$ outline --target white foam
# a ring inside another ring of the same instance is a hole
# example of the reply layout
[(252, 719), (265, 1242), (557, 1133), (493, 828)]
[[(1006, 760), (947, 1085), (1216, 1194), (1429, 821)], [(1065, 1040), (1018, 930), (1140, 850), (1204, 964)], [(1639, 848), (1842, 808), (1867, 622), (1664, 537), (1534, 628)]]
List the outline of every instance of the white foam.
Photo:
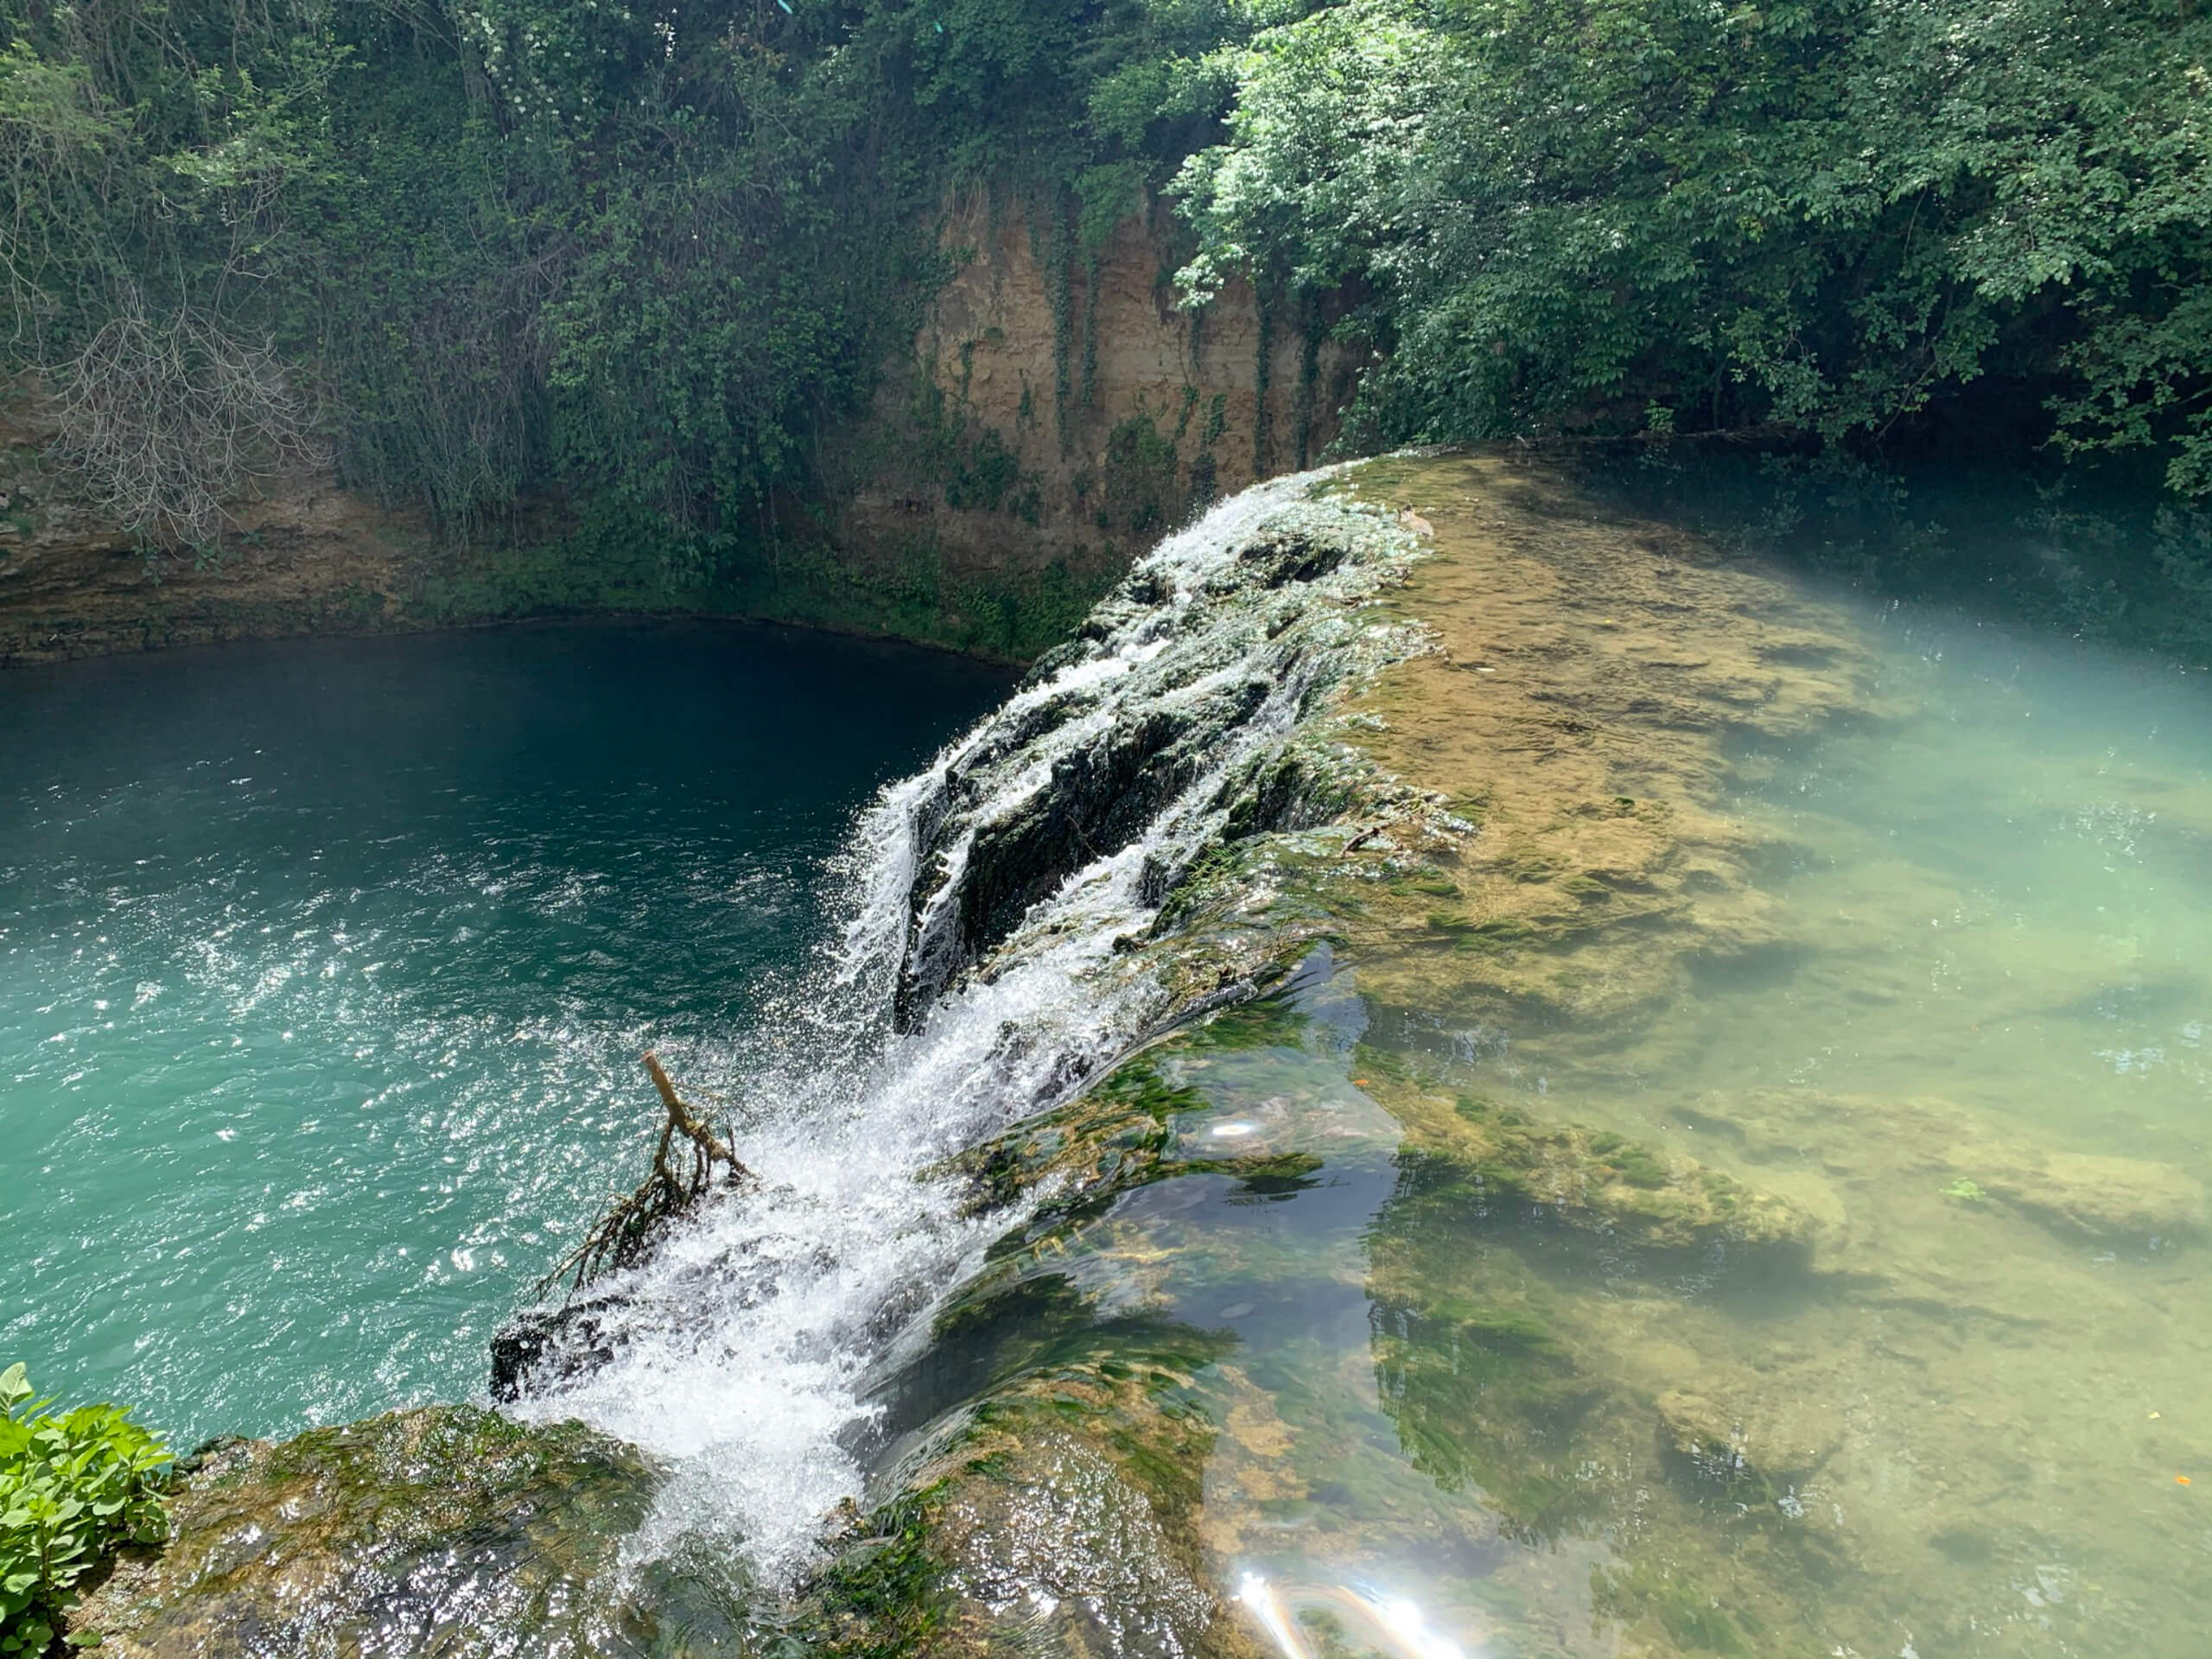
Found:
[[(657, 1553), (689, 1531), (734, 1536), (765, 1579), (787, 1581), (809, 1562), (824, 1514), (861, 1491), (862, 1471), (848, 1448), (868, 1416), (860, 1388), (868, 1369), (964, 1276), (1011, 1217), (962, 1217), (952, 1185), (918, 1173), (1060, 1096), (1120, 1054), (1165, 1007), (1165, 994), (1113, 940), (1153, 918), (1140, 893), (1147, 855), (1187, 856), (1218, 830), (1215, 798), (1224, 774), (1294, 727), (1315, 671), (1245, 607), (1206, 602), (1251, 533), (1309, 493), (1313, 474), (1248, 490), (1164, 543), (1137, 570), (1168, 595), (1156, 606), (1111, 600), (1097, 613), (1088, 652), (1024, 689), (914, 777), (888, 786), (857, 823), (840, 859), (848, 920), (822, 963), (731, 1055), (752, 1113), (736, 1149), (763, 1185), (715, 1206), (630, 1281), (635, 1322), (614, 1363), (527, 1410), (547, 1417), (576, 1414), (679, 1465), (639, 1549)], [(1075, 873), (1031, 911), (982, 974), (967, 978), (899, 1033), (891, 1017), (903, 963), (953, 950), (953, 906), (976, 834), (1050, 784), (1056, 762), (1094, 745), (1138, 699), (1170, 707), (1253, 677), (1273, 680), (1264, 701), (1136, 840)], [(1377, 571), (1348, 569), (1315, 587), (1341, 601), (1373, 588)], [(910, 923), (917, 885), (942, 877), (931, 900)], [(1020, 734), (1056, 710), (1060, 717), (1033, 738)], [(958, 833), (931, 855), (947, 824)]]

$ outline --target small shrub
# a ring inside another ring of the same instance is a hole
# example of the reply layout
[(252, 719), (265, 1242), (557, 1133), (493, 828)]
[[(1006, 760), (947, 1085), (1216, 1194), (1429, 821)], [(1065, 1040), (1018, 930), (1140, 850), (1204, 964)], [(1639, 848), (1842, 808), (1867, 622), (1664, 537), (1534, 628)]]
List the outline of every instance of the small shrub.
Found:
[(22, 1363), (0, 1374), (0, 1656), (43, 1655), (55, 1642), (62, 1614), (81, 1579), (122, 1543), (159, 1541), (166, 1534), (167, 1516), (162, 1500), (172, 1456), (160, 1438), (130, 1420), (127, 1408), (95, 1404), (54, 1414), (51, 1399), (35, 1399)]

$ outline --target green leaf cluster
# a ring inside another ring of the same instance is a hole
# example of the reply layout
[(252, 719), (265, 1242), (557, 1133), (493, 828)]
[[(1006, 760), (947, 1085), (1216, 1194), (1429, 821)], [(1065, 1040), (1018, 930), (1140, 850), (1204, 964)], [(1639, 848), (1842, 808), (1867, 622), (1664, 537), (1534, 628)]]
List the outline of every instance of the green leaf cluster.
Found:
[(168, 1521), (162, 1497), (173, 1460), (163, 1442), (113, 1405), (92, 1405), (55, 1414), (51, 1399), (35, 1398), (20, 1362), (0, 1374), (0, 1655), (40, 1656), (55, 1643), (63, 1611), (80, 1580), (117, 1548), (125, 1542), (154, 1543), (165, 1536)]

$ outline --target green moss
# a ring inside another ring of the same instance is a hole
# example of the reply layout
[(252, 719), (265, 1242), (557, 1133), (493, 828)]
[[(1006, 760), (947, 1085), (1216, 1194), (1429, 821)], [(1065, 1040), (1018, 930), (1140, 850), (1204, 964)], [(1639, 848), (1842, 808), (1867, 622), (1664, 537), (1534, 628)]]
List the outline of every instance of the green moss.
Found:
[(1180, 516), (1183, 503), (1176, 486), (1177, 459), (1174, 442), (1158, 431), (1152, 414), (1141, 411), (1116, 424), (1109, 434), (1104, 454), (1101, 496), (1097, 514), (1100, 528), (1143, 534), (1163, 529)]
[(1669, 1169), (1656, 1158), (1639, 1148), (1629, 1148), (1611, 1156), (1607, 1162), (1628, 1182), (1641, 1187), (1657, 1188), (1668, 1185)]
[(944, 493), (947, 506), (961, 510), (998, 512), (1023, 480), (1018, 455), (1007, 446), (996, 429), (985, 427), (962, 445), (952, 459)]
[(1396, 896), (1422, 896), (1452, 898), (1460, 896), (1461, 890), (1458, 884), (1440, 874), (1427, 874), (1401, 878), (1389, 883), (1388, 890)]
[(840, 1659), (901, 1659), (922, 1648), (944, 1625), (956, 1601), (947, 1567), (932, 1547), (932, 1534), (950, 1484), (940, 1480), (920, 1491), (906, 1492), (880, 1508), (833, 1543), (832, 1562), (809, 1584), (798, 1616), (785, 1630), (784, 1652), (838, 1655)]
[(1611, 1132), (1530, 1122), (1526, 1113), (1463, 1091), (1444, 1100), (1432, 1093), (1412, 1059), (1363, 1044), (1353, 1064), (1372, 1095), (1411, 1130), (1401, 1167), (1420, 1170), (1427, 1191), (1454, 1197), (1466, 1236), (1535, 1224), (1587, 1233), (1618, 1246), (1651, 1253), (1655, 1269), (1675, 1252), (1724, 1247), (1802, 1257), (1810, 1235), (1802, 1217), (1776, 1198), (1753, 1192), (1720, 1172), (1683, 1161), (1679, 1167), (1656, 1150)]
[(632, 1450), (573, 1422), (531, 1427), (472, 1408), (447, 1406), (310, 1432), (278, 1445), (235, 1440), (206, 1450), (173, 1500), (175, 1535), (160, 1555), (130, 1562), (78, 1611), (78, 1624), (153, 1651), (302, 1651), (316, 1641), (346, 1649), (436, 1617), (452, 1652), (551, 1651), (585, 1642), (588, 1625), (644, 1642), (659, 1618), (648, 1601), (582, 1607), (575, 1590), (613, 1569), (624, 1541), (645, 1519), (659, 1477)]

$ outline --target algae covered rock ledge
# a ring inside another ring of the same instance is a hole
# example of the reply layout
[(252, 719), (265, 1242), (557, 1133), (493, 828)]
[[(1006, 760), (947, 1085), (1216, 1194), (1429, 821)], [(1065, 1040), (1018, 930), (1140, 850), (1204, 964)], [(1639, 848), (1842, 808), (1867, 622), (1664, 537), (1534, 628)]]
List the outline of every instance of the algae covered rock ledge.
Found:
[(620, 1548), (648, 1512), (658, 1477), (634, 1452), (575, 1424), (531, 1428), (474, 1408), (439, 1406), (309, 1432), (285, 1442), (219, 1441), (187, 1461), (172, 1498), (173, 1538), (162, 1549), (126, 1551), (104, 1584), (73, 1611), (73, 1629), (100, 1637), (101, 1651), (156, 1659), (188, 1655), (455, 1654), (635, 1649), (653, 1629), (652, 1617), (614, 1592)]

